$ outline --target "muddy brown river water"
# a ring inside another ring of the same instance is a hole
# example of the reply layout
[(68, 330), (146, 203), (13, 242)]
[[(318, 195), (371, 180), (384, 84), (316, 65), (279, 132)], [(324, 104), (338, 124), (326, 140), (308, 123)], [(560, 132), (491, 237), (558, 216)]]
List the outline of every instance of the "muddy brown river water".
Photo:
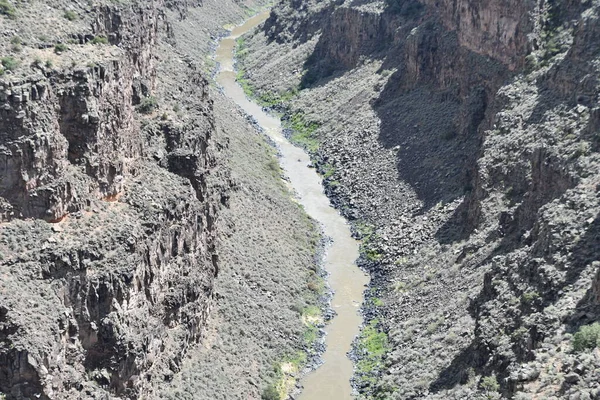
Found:
[(332, 243), (328, 249), (325, 261), (325, 268), (329, 275), (328, 282), (334, 294), (331, 305), (337, 314), (326, 328), (326, 350), (323, 356), (323, 365), (303, 378), (301, 382), (304, 388), (301, 394), (298, 398), (302, 400), (340, 400), (353, 398), (350, 380), (353, 373), (353, 365), (347, 354), (362, 322), (359, 310), (363, 300), (363, 292), (369, 279), (355, 264), (359, 254), (359, 243), (351, 237), (350, 229), (346, 221), (331, 205), (323, 190), (321, 178), (313, 168), (309, 168), (310, 158), (304, 150), (291, 144), (283, 135), (280, 119), (264, 112), (259, 105), (247, 99), (242, 89), (236, 82), (236, 74), (234, 70), (234, 50), (237, 38), (255, 28), (267, 19), (269, 13), (265, 12), (254, 17), (232, 30), (230, 36), (222, 39), (217, 50), (216, 60), (221, 66), (216, 80), (223, 88), (226, 95), (232, 99), (248, 114), (254, 117), (279, 148), (281, 156), (279, 161), (293, 188), (297, 194), (298, 200), (304, 207), (307, 213), (321, 224), (325, 234), (332, 239)]

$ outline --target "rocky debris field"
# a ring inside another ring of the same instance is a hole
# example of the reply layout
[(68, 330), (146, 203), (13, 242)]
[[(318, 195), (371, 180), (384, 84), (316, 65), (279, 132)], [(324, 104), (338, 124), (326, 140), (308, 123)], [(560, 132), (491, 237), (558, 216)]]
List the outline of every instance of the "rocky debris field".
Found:
[[(532, 5), (520, 2), (475, 4), (463, 1), (320, 1), (279, 2), (261, 31), (239, 42), (240, 80), (250, 94), (286, 119), (291, 139), (311, 151), (331, 199), (354, 224), (356, 235), (363, 239), (362, 263), (374, 277), (364, 312), (369, 320), (357, 342), (357, 386), (363, 398), (383, 399), (548, 398), (600, 398), (596, 373), (600, 369), (597, 342), (599, 249), (598, 106), (597, 35), (599, 2), (557, 1)], [(475, 19), (469, 24), (452, 11), (458, 9)], [(494, 26), (491, 35), (477, 26)]]

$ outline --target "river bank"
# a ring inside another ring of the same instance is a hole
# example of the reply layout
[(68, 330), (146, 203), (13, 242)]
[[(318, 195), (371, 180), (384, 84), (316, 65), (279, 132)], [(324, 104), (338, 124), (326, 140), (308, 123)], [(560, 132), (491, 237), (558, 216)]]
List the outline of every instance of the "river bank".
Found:
[(243, 89), (236, 81), (238, 75), (234, 69), (233, 54), (237, 38), (253, 28), (235, 30), (230, 37), (222, 40), (222, 51), (217, 51), (217, 60), (221, 66), (221, 71), (217, 77), (217, 82), (223, 86), (224, 92), (253, 117), (277, 145), (280, 155), (279, 162), (292, 190), (297, 194), (297, 198), (308, 214), (321, 224), (325, 236), (331, 238), (332, 244), (327, 250), (324, 266), (328, 274), (328, 283), (334, 294), (330, 304), (337, 316), (325, 327), (326, 335), (326, 350), (323, 356), (324, 364), (314, 372), (307, 375), (302, 381), (304, 389), (298, 398), (303, 399), (322, 399), (329, 398), (350, 399), (352, 395), (350, 380), (353, 374), (353, 364), (347, 356), (354, 338), (358, 333), (361, 320), (358, 309), (362, 301), (362, 293), (368, 281), (367, 277), (354, 263), (358, 256), (358, 243), (352, 238), (349, 226), (330, 204), (329, 200), (323, 192), (322, 179), (312, 167), (308, 154), (285, 139), (279, 118), (267, 114), (260, 105), (248, 100)]

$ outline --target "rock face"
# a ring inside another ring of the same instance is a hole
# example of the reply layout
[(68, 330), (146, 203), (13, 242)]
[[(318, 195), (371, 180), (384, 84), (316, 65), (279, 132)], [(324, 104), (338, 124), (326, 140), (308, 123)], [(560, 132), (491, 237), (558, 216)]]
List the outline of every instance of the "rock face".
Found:
[[(0, 191), (2, 202), (0, 233), (1, 266), (0, 295), (0, 391), (10, 398), (66, 398), (151, 397), (155, 381), (168, 381), (176, 373), (188, 348), (200, 339), (212, 301), (213, 283), (218, 271), (215, 224), (221, 207), (227, 203), (229, 182), (225, 173), (218, 170), (213, 152), (214, 115), (206, 81), (197, 71), (188, 71), (187, 86), (186, 115), (157, 122), (147, 121), (142, 129), (136, 107), (142, 112), (153, 112), (159, 35), (168, 31), (162, 1), (118, 5), (104, 5), (89, 10), (71, 33), (71, 45), (64, 55), (54, 55), (56, 67), (38, 62), (0, 78), (0, 146), (1, 150)], [(17, 20), (7, 22), (18, 32), (33, 5), (19, 7)], [(80, 54), (93, 61), (82, 67), (75, 58), (69, 66), (63, 59)], [(62, 17), (62, 7), (45, 10)]]
[[(387, 334), (391, 349), (382, 362), (356, 379), (366, 398), (520, 398), (584, 396), (596, 398), (599, 385), (584, 385), (597, 378), (598, 352), (574, 353), (569, 338), (582, 326), (598, 319), (598, 137), (598, 3), (571, 1), (390, 1), (384, 2), (315, 2), (281, 3), (274, 11), (263, 32), (249, 39), (244, 69), (257, 92), (285, 91), (300, 86), (300, 95), (285, 105), (290, 113), (319, 126), (311, 138), (320, 145), (314, 155), (326, 177), (332, 199), (350, 219), (357, 219), (358, 232), (366, 232), (363, 263), (372, 270), (377, 294), (385, 304), (376, 308), (380, 329)], [(295, 26), (310, 26), (307, 36), (289, 34)], [(272, 76), (282, 76), (280, 83), (272, 83)], [(565, 366), (560, 372), (553, 367), (558, 363)]]
[(548, 5), (533, 1), (503, 1), (481, 2), (470, 0), (446, 0), (442, 1), (426, 0), (422, 2), (439, 15), (445, 28), (451, 31), (456, 31), (459, 45), (472, 51), (500, 61), (512, 69), (522, 65), (524, 57), (532, 44), (527, 36), (533, 32), (536, 22), (543, 12), (543, 7)]
[[(124, 179), (131, 174), (131, 163), (143, 155), (143, 145), (139, 129), (133, 122), (134, 99), (139, 97), (135, 83), (141, 79), (145, 81), (147, 90), (152, 89), (154, 70), (153, 49), (156, 44), (160, 19), (156, 6), (123, 11), (108, 7), (97, 9), (91, 36), (81, 38), (83, 43), (97, 36), (109, 37), (112, 44), (123, 49), (123, 55), (102, 65), (68, 71), (53, 71), (3, 83), (1, 97), (4, 101), (2, 116), (4, 146), (1, 194), (8, 203), (2, 213), (7, 220), (13, 217), (59, 220), (70, 212), (82, 210), (87, 197), (105, 198), (120, 193)], [(76, 176), (82, 170), (89, 178), (87, 183), (73, 175), (69, 180), (69, 171)]]

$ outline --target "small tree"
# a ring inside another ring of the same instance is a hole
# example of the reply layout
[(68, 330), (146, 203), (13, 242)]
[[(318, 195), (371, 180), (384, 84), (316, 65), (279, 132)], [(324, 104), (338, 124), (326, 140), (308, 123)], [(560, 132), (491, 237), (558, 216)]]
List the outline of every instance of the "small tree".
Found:
[(579, 352), (583, 351), (587, 349), (593, 349), (600, 346), (600, 322), (596, 322), (591, 325), (587, 325), (580, 327), (579, 331), (574, 335), (572, 340), (572, 344), (574, 351)]
[(496, 377), (493, 374), (492, 376), (488, 376), (483, 378), (481, 381), (481, 385), (482, 389), (489, 393), (499, 392), (500, 387)]

